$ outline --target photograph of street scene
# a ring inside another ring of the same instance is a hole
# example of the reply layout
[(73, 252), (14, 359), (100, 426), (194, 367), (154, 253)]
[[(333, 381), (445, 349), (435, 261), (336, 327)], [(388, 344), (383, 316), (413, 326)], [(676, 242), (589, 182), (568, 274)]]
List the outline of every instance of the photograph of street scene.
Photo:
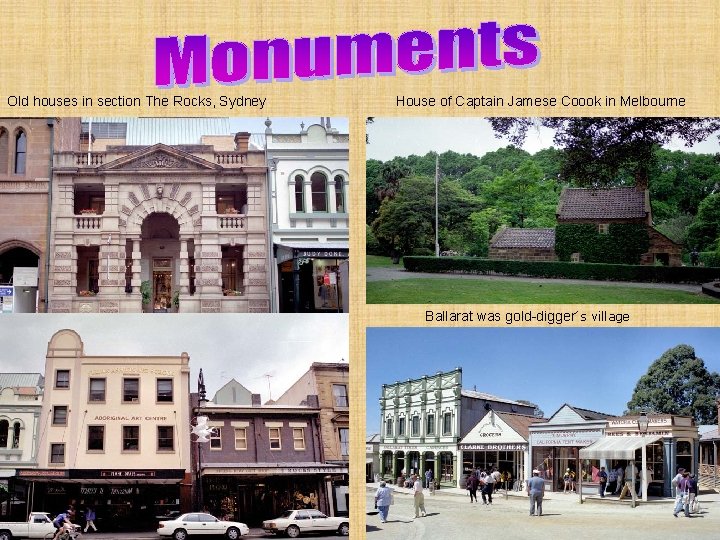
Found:
[(716, 538), (720, 521), (720, 488), (718, 413), (720, 406), (720, 330), (711, 328), (560, 329), (367, 328), (366, 463), (366, 529), (368, 538), (436, 538), (439, 530), (445, 538), (472, 539), (478, 535), (507, 538), (606, 538), (609, 530), (626, 538), (648, 538), (648, 523), (668, 537)]
[(720, 303), (720, 120), (712, 118), (396, 118), (369, 117), (366, 122), (366, 253), (367, 303), (414, 304), (446, 303), (549, 304), (683, 304)]
[(158, 534), (177, 539), (212, 532), (229, 537), (305, 532), (315, 518), (302, 522), (303, 516), (325, 516), (326, 534), (349, 533), (349, 344), (347, 315), (178, 315), (174, 317), (131, 315), (18, 315), (4, 318), (0, 330), (4, 350), (0, 367), (0, 531), (34, 527), (55, 532), (49, 520), (61, 515), (88, 533), (110, 533), (112, 538), (158, 538)]

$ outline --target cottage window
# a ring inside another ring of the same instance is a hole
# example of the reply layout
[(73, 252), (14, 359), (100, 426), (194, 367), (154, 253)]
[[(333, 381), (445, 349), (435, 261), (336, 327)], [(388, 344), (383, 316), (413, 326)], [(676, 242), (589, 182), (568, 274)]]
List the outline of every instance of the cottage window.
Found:
[(123, 402), (130, 403), (139, 403), (139, 378), (124, 378), (123, 381)]
[(222, 449), (222, 429), (219, 427), (213, 427), (210, 437), (210, 448), (216, 450)]
[(66, 406), (53, 406), (53, 416), (52, 425), (67, 425), (67, 421), (68, 407)]
[(429, 414), (427, 417), (427, 427), (426, 434), (429, 435), (434, 435), (435, 427), (435, 418), (434, 414)]
[(51, 443), (50, 456), (50, 464), (64, 464), (65, 460), (65, 443)]
[(312, 212), (328, 212), (327, 193), (327, 178), (322, 172), (316, 172), (311, 175), (312, 208)]
[(443, 419), (443, 435), (451, 435), (452, 433), (452, 413), (448, 412), (444, 414)]
[(349, 428), (339, 428), (338, 430), (339, 434), (341, 455), (345, 457), (345, 456), (349, 456)]
[(55, 381), (55, 389), (65, 389), (69, 388), (70, 374), (70, 370), (56, 370)]
[(21, 427), (19, 422), (16, 422), (13, 427), (13, 433), (12, 448), (15, 449), (19, 448), (20, 434)]
[(123, 426), (123, 451), (139, 451), (139, 434), (140, 426)]
[(580, 253), (578, 252), (571, 254), (570, 261), (574, 263), (578, 263), (581, 262)]
[(398, 436), (404, 436), (405, 434), (405, 420), (404, 416), (399, 418), (398, 429)]
[(333, 395), (336, 407), (347, 407), (349, 406), (348, 402), (347, 387), (346, 385), (333, 384)]
[(294, 450), (305, 450), (304, 428), (293, 428), (293, 434)]
[(303, 177), (300, 175), (296, 175), (294, 182), (295, 212), (305, 212), (304, 200), (303, 187)]
[(235, 428), (235, 450), (247, 450), (247, 435), (246, 428)]
[(105, 434), (104, 426), (88, 426), (87, 451), (104, 451), (104, 432)]
[(280, 428), (269, 428), (269, 432), (270, 450), (281, 450), (281, 441)]
[(415, 437), (419, 436), (420, 432), (420, 420), (419, 416), (416, 415), (412, 417), (411, 424), (411, 434), (414, 438)]
[(341, 213), (345, 212), (344, 195), (343, 189), (344, 183), (344, 178), (340, 175), (336, 175), (334, 179), (335, 187), (336, 209), (337, 213)]
[(158, 442), (158, 446), (157, 444), (158, 451), (174, 451), (174, 430), (173, 426), (158, 426), (157, 430)]
[(601, 234), (605, 234), (605, 235), (609, 234), (609, 224), (605, 223), (600, 223), (602, 224), (598, 224), (598, 233)]
[(0, 447), (5, 448), (7, 447), (8, 440), (9, 424), (8, 420), (0, 420)]
[(24, 174), (26, 169), (27, 136), (24, 131), (20, 130), (16, 137), (15, 165), (14, 170), (15, 174)]
[(89, 382), (89, 402), (105, 402), (106, 398), (106, 378), (91, 378)]
[(386, 421), (386, 436), (388, 437), (392, 437), (393, 435), (393, 419), (389, 417)]

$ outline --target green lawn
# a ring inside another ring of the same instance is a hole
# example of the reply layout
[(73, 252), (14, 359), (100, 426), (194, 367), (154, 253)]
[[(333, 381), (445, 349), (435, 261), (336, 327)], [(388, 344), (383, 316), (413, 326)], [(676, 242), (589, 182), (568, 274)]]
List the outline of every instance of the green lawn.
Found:
[(399, 264), (395, 265), (389, 256), (384, 256), (366, 255), (366, 267), (388, 267), (403, 268), (403, 261), (401, 257)]
[(368, 304), (626, 304), (687, 304), (720, 303), (719, 301), (705, 295), (686, 292), (660, 289), (648, 289), (631, 287), (563, 284), (550, 282), (541, 284), (509, 280), (488, 281), (479, 279), (425, 278), (367, 282), (366, 300)]

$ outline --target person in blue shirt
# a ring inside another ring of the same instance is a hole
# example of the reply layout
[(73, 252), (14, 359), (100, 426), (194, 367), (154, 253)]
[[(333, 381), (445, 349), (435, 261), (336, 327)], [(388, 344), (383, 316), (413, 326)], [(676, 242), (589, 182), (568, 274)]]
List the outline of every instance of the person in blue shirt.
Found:
[(541, 516), (542, 514), (542, 501), (545, 488), (545, 481), (539, 476), (540, 474), (538, 470), (533, 470), (533, 475), (527, 482), (527, 492), (530, 498), (530, 516), (534, 515)]

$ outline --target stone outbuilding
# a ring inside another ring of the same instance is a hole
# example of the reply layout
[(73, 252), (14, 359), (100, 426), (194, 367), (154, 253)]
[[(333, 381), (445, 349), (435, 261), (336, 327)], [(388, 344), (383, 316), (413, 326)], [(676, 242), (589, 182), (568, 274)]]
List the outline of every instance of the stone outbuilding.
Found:
[(514, 228), (506, 227), (498, 230), (491, 240), (488, 255), (490, 259), (499, 260), (553, 261), (558, 259), (555, 250), (555, 228)]

